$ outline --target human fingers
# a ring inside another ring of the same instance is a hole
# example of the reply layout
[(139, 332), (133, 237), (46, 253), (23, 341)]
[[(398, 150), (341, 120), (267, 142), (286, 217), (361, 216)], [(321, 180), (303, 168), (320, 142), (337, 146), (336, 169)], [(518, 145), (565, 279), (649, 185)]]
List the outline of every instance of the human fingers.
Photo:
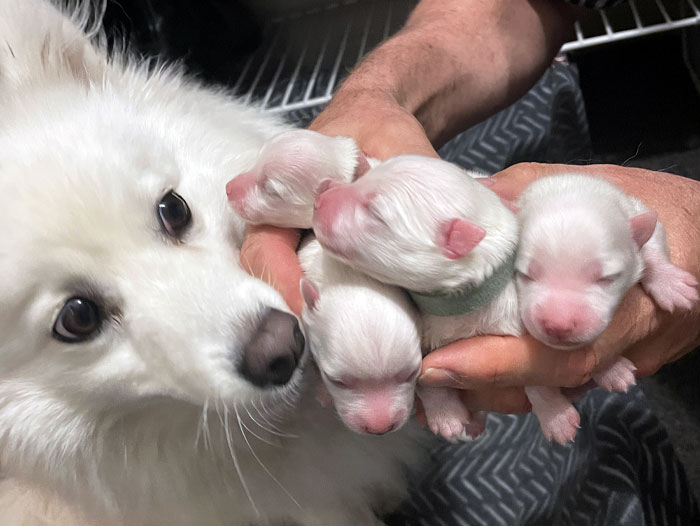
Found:
[(252, 275), (265, 281), (275, 288), (282, 296), (290, 308), (296, 315), (300, 316), (303, 306), (303, 301), (299, 288), (299, 282), (304, 274), (299, 262), (296, 252), (300, 237), (300, 231), (295, 229), (287, 229), (269, 226), (249, 226), (242, 246), (240, 258), (242, 266)]

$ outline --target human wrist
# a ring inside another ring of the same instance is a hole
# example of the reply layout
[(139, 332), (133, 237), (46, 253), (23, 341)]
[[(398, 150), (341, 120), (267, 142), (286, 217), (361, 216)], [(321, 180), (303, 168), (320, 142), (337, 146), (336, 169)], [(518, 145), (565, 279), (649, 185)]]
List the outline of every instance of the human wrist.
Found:
[(326, 109), (310, 124), (310, 129), (327, 135), (352, 137), (366, 156), (382, 160), (401, 154), (416, 154), (437, 157), (436, 153), (425, 133), (424, 129), (414, 116), (399, 105), (392, 95), (384, 92), (350, 86), (339, 91)]

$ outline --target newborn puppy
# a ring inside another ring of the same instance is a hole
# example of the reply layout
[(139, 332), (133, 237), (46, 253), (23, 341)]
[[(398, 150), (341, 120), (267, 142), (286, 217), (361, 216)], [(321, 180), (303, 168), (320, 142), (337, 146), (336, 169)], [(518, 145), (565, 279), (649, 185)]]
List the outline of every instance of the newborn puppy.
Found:
[[(522, 320), (531, 335), (549, 346), (565, 350), (591, 343), (603, 332), (610, 322), (624, 294), (638, 282), (662, 309), (671, 312), (675, 309), (690, 309), (698, 299), (697, 281), (691, 274), (671, 264), (664, 229), (655, 212), (651, 211), (640, 201), (627, 195), (611, 184), (601, 179), (580, 175), (560, 175), (540, 179), (529, 185), (519, 199), (521, 239), (516, 265)], [(558, 435), (573, 438), (578, 422), (578, 413), (556, 388), (538, 388), (538, 393), (530, 398), (534, 410), (548, 415), (549, 420), (558, 422)], [(606, 389), (626, 391), (627, 387), (635, 383), (633, 363), (622, 357), (600, 367), (592, 376), (597, 384)]]
[[(521, 334), (522, 330), (513, 275), (518, 236), (518, 226), (515, 216), (497, 196), (457, 166), (437, 159), (408, 155), (391, 159), (373, 168), (352, 184), (334, 182), (317, 198), (312, 224), (319, 241), (331, 255), (381, 281), (406, 288), (422, 312), (423, 346), (427, 352), (455, 340), (481, 334)], [(478, 435), (484, 424), (472, 421), (456, 390), (419, 388), (430, 429), (449, 439)]]
[[(421, 362), (420, 340), (417, 317), (409, 300), (401, 289), (380, 283), (327, 256), (314, 239), (305, 242), (298, 256), (307, 276), (300, 285), (305, 304), (302, 320), (310, 347), (326, 389), (318, 389), (321, 403), (333, 403), (340, 417), (349, 428), (360, 433), (382, 434), (402, 427), (411, 414), (415, 395), (415, 385)], [(330, 179), (352, 180), (356, 172), (366, 170), (367, 162), (350, 138), (332, 138), (307, 130), (292, 130), (278, 135), (266, 142), (252, 171), (238, 176), (226, 187), (230, 201), (239, 214), (255, 223), (304, 228), (310, 228), (315, 195), (322, 181)]]
[(349, 428), (360, 433), (382, 434), (401, 428), (411, 414), (415, 393), (415, 384), (420, 370), (421, 360), (420, 339), (416, 315), (405, 293), (398, 288), (380, 283), (327, 256), (313, 238), (300, 250), (299, 257), (306, 274), (300, 285), (305, 304), (302, 318), (310, 350), (318, 366), (324, 383), (340, 417)]
[(265, 142), (258, 154), (256, 163), (252, 169), (235, 177), (226, 187), (229, 200), (236, 211), (242, 218), (253, 224), (266, 224), (283, 227), (309, 228), (311, 221), (314, 201), (323, 180), (330, 179), (349, 182), (368, 168), (367, 161), (352, 139), (344, 137), (329, 137), (313, 131), (296, 129), (278, 134)]

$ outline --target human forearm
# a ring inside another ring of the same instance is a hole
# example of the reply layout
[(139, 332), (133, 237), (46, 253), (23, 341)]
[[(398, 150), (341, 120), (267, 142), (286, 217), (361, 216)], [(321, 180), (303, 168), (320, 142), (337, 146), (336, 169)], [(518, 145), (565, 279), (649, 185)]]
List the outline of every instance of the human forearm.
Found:
[[(416, 8), (403, 29), (369, 55), (356, 69), (339, 90), (332, 105), (353, 113), (353, 106), (396, 105), (417, 118), (432, 143), (438, 147), (452, 136), (511, 103), (526, 91), (541, 75), (571, 30), (576, 10), (561, 0), (423, 0)], [(328, 120), (322, 115), (321, 124)]]

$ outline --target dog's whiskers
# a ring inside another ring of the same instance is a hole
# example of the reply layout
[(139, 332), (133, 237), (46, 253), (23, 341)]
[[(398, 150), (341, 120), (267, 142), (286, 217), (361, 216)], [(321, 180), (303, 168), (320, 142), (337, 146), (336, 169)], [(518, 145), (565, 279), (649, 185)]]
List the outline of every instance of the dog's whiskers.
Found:
[(252, 455), (262, 468), (299, 509), (304, 510), (299, 503), (280, 481), (271, 473), (255, 452), (246, 435), (244, 429), (244, 427), (250, 431), (243, 423), (240, 417), (237, 406), (235, 404), (233, 407), (239, 426), (242, 435)]
[[(260, 428), (268, 433), (282, 437), (289, 438), (299, 438), (299, 436), (287, 433), (284, 432), (275, 426), (267, 422), (270, 427), (263, 426), (258, 420), (256, 420), (245, 405), (243, 406), (251, 421), (254, 423)], [(259, 409), (258, 411), (259, 415), (260, 413)], [(260, 416), (262, 417), (262, 413)]]
[[(227, 444), (232, 460), (240, 481), (246, 495), (256, 516), (260, 516), (260, 513), (253, 499), (250, 491), (244, 477), (234, 448), (228, 421), (228, 410), (223, 400), (224, 410), (224, 418), (222, 423), (224, 427)], [(217, 413), (219, 412), (217, 403)]]
[[(260, 395), (259, 399), (262, 409), (262, 411), (257, 408), (253, 401), (253, 406), (267, 424), (271, 427), (280, 431), (281, 431), (278, 427), (273, 424), (273, 422), (278, 422), (283, 420), (283, 416), (278, 415), (277, 412), (274, 412), (268, 409), (265, 404), (262, 395)], [(266, 419), (265, 415), (269, 416), (271, 419)]]
[(202, 438), (205, 450), (211, 450), (211, 443), (208, 424), (208, 413), (209, 399), (207, 398), (203, 406), (202, 411), (199, 418), (196, 435), (194, 447), (197, 448), (199, 443), (200, 437)]
[[(239, 417), (239, 424), (243, 426), (249, 433), (262, 442), (273, 447), (281, 447), (280, 445), (270, 441), (260, 436), (251, 429), (243, 420), (243, 418)], [(263, 429), (265, 428), (260, 428)]]
[(290, 391), (282, 394), (281, 400), (283, 404), (285, 404), (288, 408), (293, 409), (295, 406), (295, 393), (294, 391)]

